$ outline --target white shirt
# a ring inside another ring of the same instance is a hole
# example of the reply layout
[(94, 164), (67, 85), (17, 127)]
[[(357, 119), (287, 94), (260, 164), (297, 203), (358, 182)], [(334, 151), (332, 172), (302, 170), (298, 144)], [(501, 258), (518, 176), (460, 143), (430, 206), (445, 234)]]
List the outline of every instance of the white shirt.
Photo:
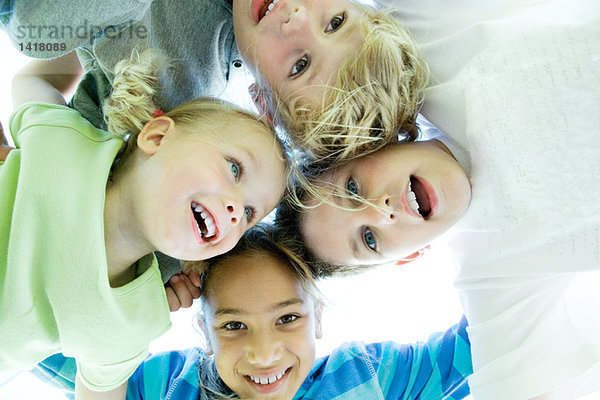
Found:
[(469, 322), (475, 372), (470, 381), (474, 399), (523, 399), (558, 389), (567, 398), (573, 398), (574, 391), (566, 384), (587, 373), (594, 373), (593, 379), (600, 384), (599, 368), (590, 372), (591, 367), (600, 363), (600, 111), (600, 3), (596, 0), (510, 0), (489, 2), (459, 0), (449, 3), (445, 0), (377, 0), (383, 7), (396, 7), (395, 16), (413, 35), (432, 71), (432, 84), (427, 90), (422, 112), (428, 119), (467, 150), (471, 157), (473, 194), (471, 205), (457, 228), (461, 231), (450, 241), (458, 260), (457, 286)]

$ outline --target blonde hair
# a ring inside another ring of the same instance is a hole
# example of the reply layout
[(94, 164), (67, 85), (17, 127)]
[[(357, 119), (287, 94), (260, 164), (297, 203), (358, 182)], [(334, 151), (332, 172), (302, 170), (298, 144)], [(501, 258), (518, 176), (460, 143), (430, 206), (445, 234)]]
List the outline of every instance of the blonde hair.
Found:
[[(153, 114), (157, 111), (153, 97), (160, 88), (160, 78), (162, 74), (167, 72), (171, 62), (161, 50), (151, 49), (140, 54), (135, 50), (129, 59), (122, 60), (115, 67), (115, 75), (113, 81), (113, 89), (111, 94), (104, 104), (103, 109), (104, 116), (107, 126), (107, 130), (123, 138), (127, 142), (126, 147), (119, 158), (122, 159), (134, 150), (137, 136), (147, 122), (154, 118)], [(222, 128), (223, 124), (233, 121), (245, 122), (271, 133), (279, 145), (280, 155), (288, 165), (287, 155), (283, 143), (276, 134), (274, 128), (263, 118), (257, 115), (246, 111), (228, 102), (214, 98), (198, 98), (179, 105), (171, 110), (163, 110), (163, 115), (171, 118), (177, 125), (194, 129), (200, 121), (204, 127)]]
[(277, 121), (288, 133), (294, 145), (305, 152), (311, 164), (320, 167), (342, 165), (348, 161), (374, 151), (396, 140), (399, 133), (411, 140), (418, 136), (416, 119), (423, 97), (423, 92), (429, 79), (429, 68), (417, 52), (416, 47), (409, 34), (394, 19), (388, 12), (376, 10), (370, 6), (355, 4), (364, 17), (363, 27), (366, 33), (364, 42), (355, 55), (346, 59), (339, 68), (335, 82), (332, 86), (326, 86), (321, 109), (314, 110), (302, 104), (302, 98), (283, 99), (271, 90), (267, 99)]

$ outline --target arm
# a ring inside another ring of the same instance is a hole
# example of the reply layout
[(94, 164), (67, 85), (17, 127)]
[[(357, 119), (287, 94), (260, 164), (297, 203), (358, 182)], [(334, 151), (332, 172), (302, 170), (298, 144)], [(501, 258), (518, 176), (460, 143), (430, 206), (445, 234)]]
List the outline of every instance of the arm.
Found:
[[(199, 373), (199, 365), (204, 357), (202, 352), (197, 349), (189, 349), (184, 351), (174, 351), (162, 353), (151, 356), (142, 363), (129, 379), (126, 388), (128, 395), (128, 399), (164, 398), (169, 392), (173, 398), (183, 400), (198, 400), (198, 388), (195, 384)], [(33, 374), (43, 381), (61, 390), (70, 395), (74, 392), (77, 372), (75, 359), (66, 357), (60, 353), (52, 356), (43, 361), (32, 370)], [(86, 398), (81, 396), (79, 400)], [(80, 381), (79, 386), (83, 387)]]
[(74, 51), (64, 56), (50, 60), (34, 60), (30, 62), (17, 73), (13, 79), (12, 88), (13, 105), (16, 107), (22, 104), (33, 101), (37, 101), (55, 104), (66, 105), (65, 96), (72, 92), (83, 75), (83, 70)]
[[(459, 323), (445, 332), (432, 334), (426, 343), (419, 343), (412, 345), (401, 345), (390, 342), (382, 344), (381, 358), (377, 369), (380, 380), (395, 383), (391, 385), (382, 385), (387, 391), (386, 398), (442, 398), (456, 400), (461, 399), (468, 395), (470, 391), (467, 382), (467, 377), (472, 374), (472, 365), (469, 339), (466, 330), (467, 322), (464, 316)], [(390, 371), (389, 365), (393, 366)]]
[(92, 391), (85, 386), (80, 380), (77, 374), (75, 389), (75, 400), (123, 400), (126, 398), (127, 390), (127, 381), (120, 386), (112, 390), (104, 392), (98, 392)]

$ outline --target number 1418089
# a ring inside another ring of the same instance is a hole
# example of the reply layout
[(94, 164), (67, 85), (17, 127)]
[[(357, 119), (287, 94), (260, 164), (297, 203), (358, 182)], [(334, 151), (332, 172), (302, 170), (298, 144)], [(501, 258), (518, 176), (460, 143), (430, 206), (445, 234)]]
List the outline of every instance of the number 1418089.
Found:
[(23, 42), (19, 43), (19, 47), (20, 51), (50, 52), (53, 51), (66, 51), (66, 43), (39, 42)]

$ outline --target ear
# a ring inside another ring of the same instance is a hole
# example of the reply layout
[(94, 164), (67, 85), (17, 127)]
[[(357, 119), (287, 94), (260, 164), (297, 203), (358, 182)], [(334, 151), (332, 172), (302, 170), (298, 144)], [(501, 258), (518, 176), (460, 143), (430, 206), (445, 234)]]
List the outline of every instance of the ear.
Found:
[(428, 245), (423, 248), (417, 251), (406, 257), (401, 259), (396, 262), (396, 265), (403, 265), (411, 262), (416, 260), (420, 258), (430, 250), (430, 246)]
[(259, 86), (255, 81), (248, 87), (248, 91), (260, 115), (266, 119), (270, 124), (273, 124), (273, 115), (270, 110), (265, 99), (264, 89)]
[(148, 121), (138, 135), (137, 140), (137, 145), (146, 155), (154, 155), (157, 151), (165, 136), (174, 132), (175, 128), (175, 123), (170, 117), (162, 116)]
[(197, 324), (201, 331), (204, 337), (205, 341), (205, 349), (206, 354), (210, 356), (214, 354), (213, 349), (213, 348), (208, 330), (206, 326), (205, 319), (202, 313), (198, 313), (196, 317), (197, 319)]
[(321, 339), (322, 337), (322, 318), (323, 304), (319, 302), (315, 307), (315, 338), (317, 339)]

